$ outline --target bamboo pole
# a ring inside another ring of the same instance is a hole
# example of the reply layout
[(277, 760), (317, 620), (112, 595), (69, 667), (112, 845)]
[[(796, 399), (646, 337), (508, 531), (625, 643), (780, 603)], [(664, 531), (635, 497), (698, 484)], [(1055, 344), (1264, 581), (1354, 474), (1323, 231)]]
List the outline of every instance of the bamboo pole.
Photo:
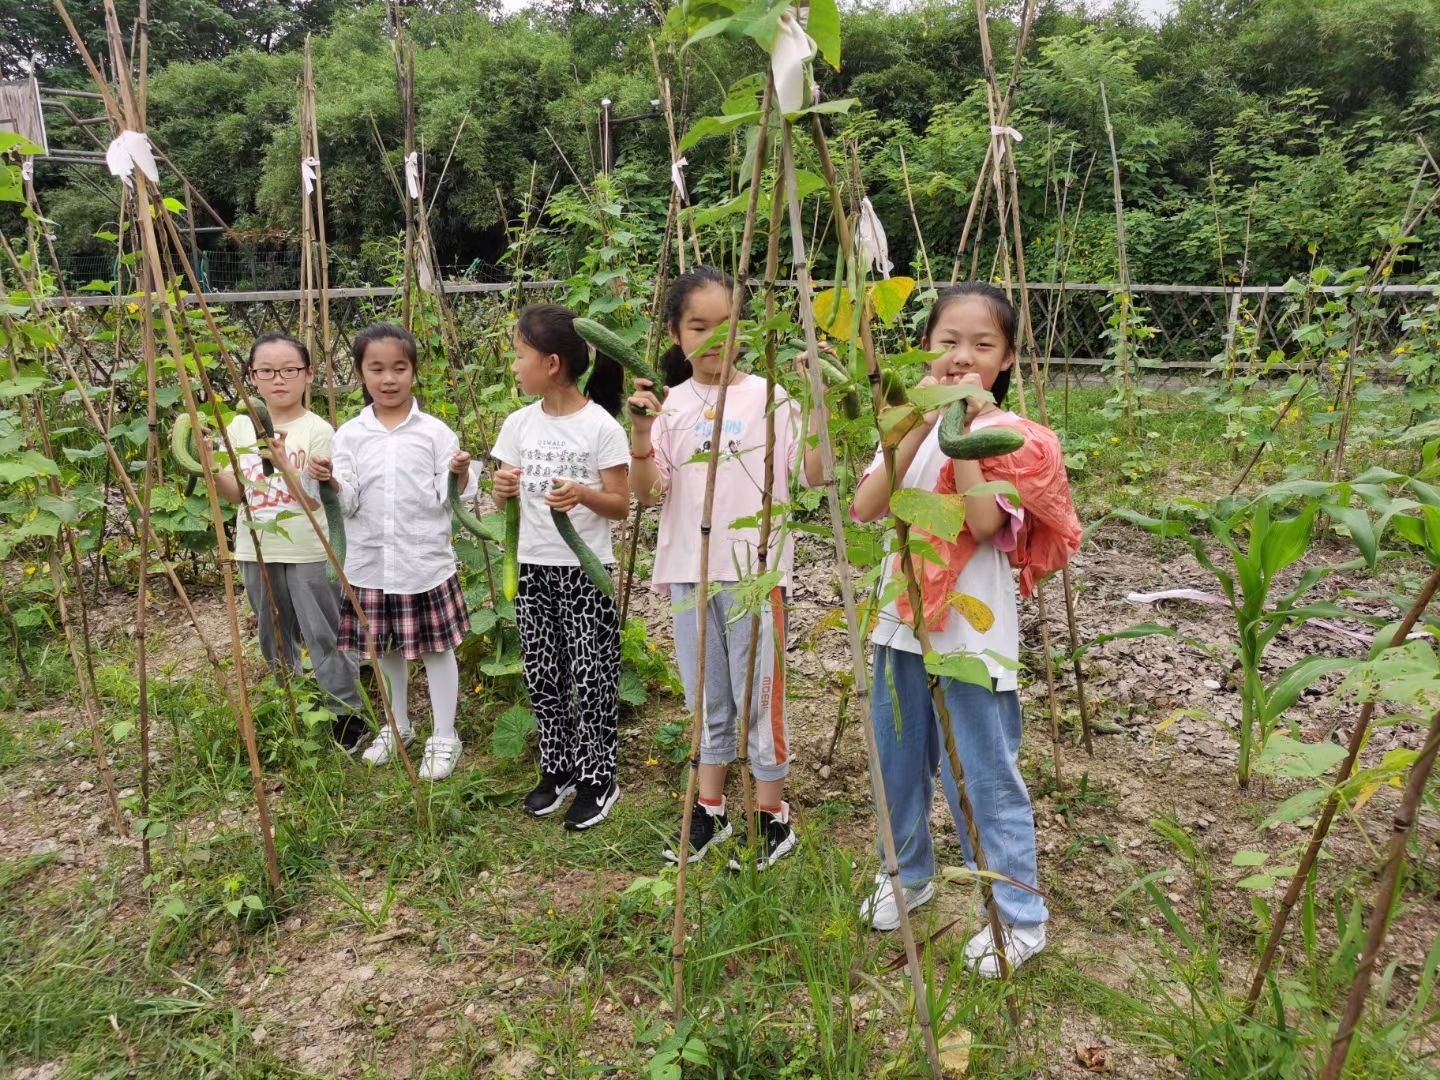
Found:
[[(700, 525), (700, 559), (697, 588), (697, 669), (695, 677), (695, 706), (691, 736), (690, 769), (679, 837), (675, 908), (672, 940), (673, 990), (673, 1010), (677, 1023), (683, 1014), (684, 991), (683, 972), (685, 949), (685, 886), (687, 877), (690, 833), (698, 780), (701, 739), (704, 730), (706, 651), (710, 561), (710, 536), (718, 462), (723, 439), (711, 439)], [(731, 303), (732, 314), (724, 347), (721, 376), (714, 406), (713, 431), (722, 432), (729, 380), (734, 377), (733, 356), (736, 347), (757, 208), (767, 149), (767, 137), (773, 91), (773, 80), (768, 74), (761, 100), (758, 138)]]
[[(817, 424), (822, 471), (849, 642), (857, 705), (864, 710), (864, 731), (868, 764), (886, 877), (893, 891), (912, 994), (931, 1073), (937, 1080), (943, 1075), (920, 955), (904, 894), (870, 706), (869, 669), (864, 650), (835, 474), (835, 457), (820, 365), (809, 261), (803, 246), (804, 232), (795, 185), (791, 126), (785, 122), (781, 147), (792, 244), (792, 273), (795, 277), (806, 346), (811, 408), (820, 414)], [(842, 248), (842, 262), (853, 262), (850, 234), (839, 198), (834, 169), (826, 148), (821, 157)], [(883, 399), (873, 356), (869, 356), (872, 397), (878, 415)], [(815, 119), (813, 133), (818, 146), (824, 147), (824, 135)]]
[(1340, 1080), (1356, 1028), (1362, 1016), (1371, 980), (1390, 925), (1391, 913), (1398, 890), (1408, 842), (1414, 830), (1417, 813), (1440, 748), (1440, 711), (1432, 716), (1427, 738), (1418, 756), (1410, 768), (1400, 805), (1392, 818), (1392, 831), (1383, 868), (1372, 906), (1366, 940), (1338, 1027), (1332, 1041), (1332, 1051), (1321, 1074), (1321, 1080)]
[[(279, 896), (283, 887), (281, 878), (244, 672), (243, 645), (240, 633), (234, 587), (218, 492), (215, 484), (208, 443), (197, 438), (197, 448), (206, 471), (206, 487), (221, 566), (231, 640), (238, 719), (247, 754), (258, 815), (267, 876), (274, 895)], [(138, 165), (131, 170), (143, 266), (155, 285), (166, 281), (160, 261), (159, 237), (155, 226), (148, 179)], [(129, 77), (123, 72), (124, 51), (113, 0), (105, 0), (105, 18), (111, 58), (116, 71), (117, 94), (113, 114), (119, 118), (121, 129), (144, 132), (144, 124), (137, 111)], [(170, 305), (160, 305), (168, 347), (174, 361), (187, 411), (194, 430), (202, 431), (199, 412)], [(73, 40), (93, 69), (86, 46), (71, 24)], [(97, 87), (110, 105), (111, 99), (108, 84), (97, 79)], [(55, 0), (58, 7), (69, 23), (62, 0)]]
[[(996, 170), (997, 214), (1004, 219), (1008, 207), (1014, 255), (1014, 279), (1019, 285), (1022, 340), (1030, 356), (1030, 372), (1041, 423), (1049, 427), (1049, 419), (1044, 380), (1039, 371), (1020, 213), (1018, 174), (1014, 152), (1004, 153), (1006, 135), (997, 111), (992, 121), (994, 151), (990, 154)], [(1056, 786), (1064, 788), (1058, 706), (1045, 586), (1042, 581), (1036, 588), (1037, 611), (1040, 623)], [(1093, 756), (1092, 736), (1079, 651), (1080, 641), (1075, 613), (1074, 588), (1068, 563), (1061, 570), (1067, 628), (1080, 718), (1082, 743), (1088, 755)], [(980, 38), (992, 106), (997, 95), (984, 0), (977, 0)], [(1033, 16), (1034, 0), (1028, 0), (1024, 17), (1026, 24)], [(1023, 390), (1019, 398), (1021, 416), (1028, 415)], [(1005, 184), (1001, 182), (999, 162), (1006, 162)], [(1006, 282), (1012, 280), (1007, 257)]]
[[(1368, 736), (1375, 705), (1373, 698), (1362, 704), (1346, 748), (1346, 755), (1337, 769), (1332, 789), (1312, 830), (1311, 836), (1275, 914), (1268, 937), (1250, 984), (1244, 1007), (1244, 1015), (1249, 1016), (1258, 1001), (1277, 951), (1288, 919), (1316, 862), (1340, 803), (1340, 789), (1351, 776), (1360, 752)], [(1440, 567), (1431, 574), (1390, 638), (1386, 648), (1395, 648), (1404, 644), (1413, 628), (1425, 612), (1440, 586)]]
[(1123, 198), (1118, 157), (1104, 82), (1099, 84), (1104, 118), (1104, 125), (1108, 141), (1112, 166), (1112, 180), (1116, 225), (1117, 276), (1120, 282), (1121, 298), (1118, 352), (1120, 363), (1126, 422), (1127, 439), (1133, 446), (1135, 434), (1134, 399), (1131, 377), (1130, 358), (1129, 315), (1132, 301), (1124, 225)]
[(899, 146), (899, 153), (903, 183), (910, 215), (915, 233), (927, 285), (934, 286), (934, 281), (922, 230), (919, 223), (912, 191), (904, 147), (902, 142)]
[(316, 160), (313, 203), (315, 218), (314, 238), (318, 246), (320, 342), (325, 364), (328, 417), (332, 426), (338, 426), (336, 391), (338, 382), (330, 317), (328, 258), (324, 196), (323, 158), (321, 158), (316, 111), (316, 90), (314, 79), (310, 35), (306, 35), (304, 55), (304, 93), (307, 106), (309, 154)]
[[(767, 573), (773, 513), (775, 435), (775, 377), (776, 331), (767, 328), (764, 354), (766, 387), (764, 472), (757, 543), (755, 573), (762, 577)], [(749, 615), (749, 640), (741, 711), (737, 734), (737, 765), (741, 774), (742, 801), (747, 827), (748, 846), (757, 849), (758, 819), (750, 773), (748, 738), (753, 716), (753, 699), (762, 609), (757, 608)], [(781, 187), (786, 175), (777, 169), (771, 202), (765, 274), (765, 315), (767, 327), (774, 318), (776, 303), (775, 294), (781, 226)], [(783, 686), (772, 688), (772, 692), (784, 695)], [(784, 652), (777, 654), (783, 664)], [(781, 648), (777, 640), (774, 648)]]
[[(141, 761), (140, 784), (141, 816), (147, 823), (141, 834), (142, 867), (147, 879), (152, 871), (150, 837), (150, 713), (148, 697), (148, 648), (147, 644), (148, 602), (148, 572), (149, 544), (142, 541), (138, 546), (138, 575), (135, 628), (138, 693), (137, 706)], [(147, 288), (145, 294), (143, 333), (146, 342), (142, 350), (145, 361), (147, 434), (145, 463), (142, 486), (140, 536), (144, 537), (150, 534), (152, 485), (158, 453), (157, 380), (154, 359), (153, 320), (150, 309), (152, 290)]]

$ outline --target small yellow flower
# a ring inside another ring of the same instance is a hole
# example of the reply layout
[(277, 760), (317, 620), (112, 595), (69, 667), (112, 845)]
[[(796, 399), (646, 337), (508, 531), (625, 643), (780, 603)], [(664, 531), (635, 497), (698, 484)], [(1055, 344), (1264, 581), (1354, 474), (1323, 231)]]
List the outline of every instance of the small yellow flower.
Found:
[(45, 346), (48, 350), (55, 351), (57, 347), (54, 342), (46, 342)]
[(1098, 457), (1101, 455), (1101, 451), (1099, 449), (1095, 449), (1092, 453), (1094, 457)]
[(651, 757), (646, 760), (646, 765), (652, 767), (657, 766), (659, 763), (658, 759), (654, 757)]
[(28, 576), (32, 576), (36, 574), (38, 568), (34, 565), (29, 565), (25, 567), (24, 573)]
[(1392, 273), (1392, 265), (1386, 265), (1381, 270), (1381, 276), (1388, 278)]
[(1331, 405), (1327, 405), (1326, 412), (1333, 414), (1336, 410), (1333, 404)]
[(546, 909), (546, 916), (549, 918), (554, 918), (556, 915), (556, 910), (553, 906)]
[(1110, 440), (1112, 445), (1118, 445), (1120, 441), (1119, 436), (1112, 436)]
[(1342, 348), (1337, 351), (1337, 357), (1344, 359), (1348, 358), (1349, 354), (1348, 349)]
[(482, 684), (478, 683), (473, 687), (473, 692), (477, 695), (483, 694), (483, 688)]
[(1314, 256), (1317, 252), (1318, 248), (1316, 243), (1313, 241), (1307, 245), (1307, 250), (1310, 255)]
[(1392, 351), (1392, 355), (1397, 356), (1404, 355), (1408, 350), (1408, 346), (1402, 343), (1402, 344), (1396, 346)]
[(136, 313), (139, 309), (139, 305), (134, 302), (127, 304), (128, 312), (132, 314)]

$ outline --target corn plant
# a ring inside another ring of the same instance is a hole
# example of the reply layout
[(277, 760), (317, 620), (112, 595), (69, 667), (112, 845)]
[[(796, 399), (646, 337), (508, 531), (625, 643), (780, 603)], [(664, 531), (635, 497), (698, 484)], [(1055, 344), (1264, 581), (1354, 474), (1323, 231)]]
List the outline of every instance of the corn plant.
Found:
[[(1238, 777), (1241, 788), (1248, 787), (1253, 757), (1304, 690), (1328, 673), (1345, 669), (1354, 662), (1346, 658), (1306, 657), (1267, 682), (1262, 673), (1264, 654), (1279, 634), (1315, 617), (1363, 618), (1331, 602), (1309, 598), (1315, 587), (1335, 572), (1376, 565), (1379, 530), (1365, 510), (1351, 505), (1351, 485), (1296, 481), (1275, 485), (1251, 499), (1225, 498), (1213, 504), (1184, 499), (1173, 505), (1174, 514), (1157, 518), (1124, 508), (1112, 514), (1164, 539), (1177, 540), (1188, 546), (1198, 563), (1214, 578), (1232, 612), (1235, 637), (1228, 650), (1206, 652), (1220, 664), (1242, 699)], [(1281, 574), (1306, 556), (1321, 511), (1346, 527), (1361, 557), (1345, 563), (1308, 566), (1288, 588), (1281, 585)], [(1178, 636), (1172, 628), (1147, 625), (1120, 632), (1126, 636), (1154, 633)], [(1359, 484), (1361, 494), (1376, 497), (1376, 484)]]

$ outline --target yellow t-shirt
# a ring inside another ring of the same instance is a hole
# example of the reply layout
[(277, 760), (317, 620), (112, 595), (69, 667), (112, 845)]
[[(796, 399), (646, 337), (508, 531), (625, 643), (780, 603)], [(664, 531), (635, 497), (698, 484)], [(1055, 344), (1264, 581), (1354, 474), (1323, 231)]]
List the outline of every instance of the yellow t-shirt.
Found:
[[(254, 424), (246, 414), (234, 417), (228, 429), (229, 437), (239, 459), (240, 475), (251, 514), (256, 523), (274, 523), (259, 532), (262, 553), (267, 563), (301, 563), (326, 561), (324, 547), (278, 469), (269, 477), (264, 475)], [(325, 419), (308, 411), (293, 420), (275, 424), (276, 431), (285, 435), (285, 444), (291, 467), (297, 475), (302, 474), (311, 456), (330, 456), (333, 429)], [(256, 562), (255, 542), (243, 508), (238, 513), (234, 556), (237, 560)], [(318, 507), (313, 513), (319, 530), (325, 531), (325, 517)]]

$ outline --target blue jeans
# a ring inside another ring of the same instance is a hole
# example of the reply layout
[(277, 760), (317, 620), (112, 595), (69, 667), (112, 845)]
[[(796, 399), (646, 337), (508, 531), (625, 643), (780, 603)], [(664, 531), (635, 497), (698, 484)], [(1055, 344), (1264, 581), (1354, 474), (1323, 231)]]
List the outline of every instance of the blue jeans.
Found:
[[(974, 866), (952, 772), (921, 655), (878, 645), (874, 650), (872, 712), (881, 768), (903, 885), (914, 889), (935, 875), (934, 847), (929, 824), (937, 764), (968, 866)], [(1029, 795), (1018, 765), (1022, 721), (1017, 692), (999, 692), (942, 676), (941, 687), (951, 719), (969, 798), (989, 870), (1034, 887), (1038, 883), (1034, 818)], [(1043, 898), (1009, 884), (994, 882), (993, 896), (1003, 923), (1013, 926), (1033, 926), (1047, 922), (1048, 914)], [(897, 733), (896, 702), (902, 717)]]

